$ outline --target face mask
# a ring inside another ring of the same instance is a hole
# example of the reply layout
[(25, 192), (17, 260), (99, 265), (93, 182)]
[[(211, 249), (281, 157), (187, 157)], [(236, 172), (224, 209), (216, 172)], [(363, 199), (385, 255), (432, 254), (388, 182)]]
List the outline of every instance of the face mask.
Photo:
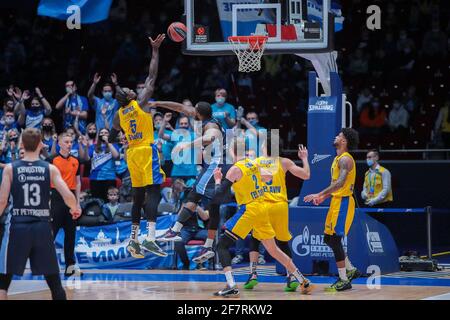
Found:
[(34, 110), (39, 110), (40, 109), (40, 105), (36, 105), (36, 106), (31, 105), (31, 109)]
[(367, 159), (367, 165), (370, 167), (372, 167), (374, 163), (374, 160), (370, 159)]
[(14, 125), (15, 120), (12, 118), (6, 118), (5, 120), (5, 124), (8, 126), (12, 125), (13, 123)]
[(96, 132), (91, 132), (89, 133), (88, 134), (88, 135), (90, 139), (94, 139), (96, 136)]
[(143, 89), (144, 88), (138, 88), (137, 87), (136, 92), (138, 96), (142, 93)]
[(17, 143), (18, 139), (18, 137), (13, 137), (15, 138), (10, 138), (10, 142), (12, 142)]
[(220, 105), (224, 104), (225, 102), (225, 98), (223, 97), (216, 97), (216, 102)]
[(112, 92), (103, 92), (103, 96), (106, 100), (110, 100), (112, 97)]
[(159, 130), (161, 126), (160, 124), (155, 124), (155, 129), (158, 129)]
[(258, 121), (256, 120), (252, 120), (248, 122), (253, 126), (257, 125)]
[(43, 131), (47, 132), (51, 132), (52, 130), (52, 126), (46, 125), (42, 127), (43, 129)]
[(375, 108), (377, 108), (381, 105), (378, 103), (374, 103), (371, 105)]
[(66, 87), (66, 93), (72, 94), (73, 92), (73, 91), (72, 87)]

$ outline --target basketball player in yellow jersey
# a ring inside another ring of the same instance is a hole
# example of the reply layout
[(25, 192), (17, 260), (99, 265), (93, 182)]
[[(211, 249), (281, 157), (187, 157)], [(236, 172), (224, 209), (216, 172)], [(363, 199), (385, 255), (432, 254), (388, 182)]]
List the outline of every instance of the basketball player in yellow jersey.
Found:
[[(273, 177), (270, 181), (266, 182), (263, 187), (265, 192), (263, 198), (269, 208), (269, 216), (270, 222), (275, 232), (275, 238), (278, 246), (287, 256), (292, 257), (288, 242), (292, 237), (289, 231), (289, 213), (286, 180), (286, 172), (291, 172), (294, 176), (307, 181), (310, 177), (310, 169), (308, 161), (308, 150), (304, 147), (300, 145), (298, 155), (303, 163), (303, 168), (298, 166), (290, 159), (279, 157), (268, 157), (266, 156), (260, 157), (255, 160), (258, 166), (271, 172)], [(245, 289), (252, 289), (258, 284), (257, 275), (258, 256), (259, 254), (258, 250), (260, 242), (252, 236), (250, 243), (250, 276), (244, 286)], [(286, 280), (285, 292), (295, 292), (299, 284), (294, 277), (288, 276)], [(263, 147), (263, 152), (267, 154), (264, 149)]]
[[(120, 129), (124, 131), (129, 146), (126, 157), (131, 179), (133, 196), (131, 238), (126, 250), (135, 258), (144, 258), (143, 250), (164, 257), (168, 255), (156, 244), (155, 234), (157, 210), (160, 199), (160, 186), (164, 180), (164, 174), (160, 166), (157, 147), (154, 141), (152, 112), (146, 105), (153, 94), (158, 71), (159, 53), (159, 47), (165, 38), (165, 34), (161, 34), (154, 40), (150, 38), (152, 49), (152, 57), (149, 68), (149, 75), (145, 82), (145, 87), (139, 95), (129, 88), (121, 88), (117, 83), (117, 78), (114, 74), (111, 78), (116, 88), (116, 98), (119, 103), (120, 107), (114, 118), (110, 138), (114, 142)], [(147, 219), (147, 235), (141, 246), (138, 239), (142, 207)]]
[(253, 161), (238, 153), (238, 150), (242, 151), (245, 150), (245, 139), (235, 139), (230, 144), (230, 154), (235, 164), (228, 171), (224, 180), (220, 168), (214, 169), (214, 177), (216, 189), (212, 202), (221, 200), (232, 186), (234, 190), (238, 209), (235, 215), (225, 223), (225, 232), (221, 235), (217, 247), (220, 262), (223, 267), (227, 282), (227, 286), (222, 290), (215, 293), (216, 296), (231, 297), (240, 295), (234, 280), (231, 265), (231, 255), (229, 249), (235, 242), (238, 238), (245, 239), (248, 234), (252, 231), (254, 237), (263, 243), (269, 254), (283, 265), (288, 270), (289, 274), (296, 278), (301, 284), (302, 293), (310, 293), (312, 286), (309, 281), (301, 274), (292, 261), (276, 244), (274, 237), (275, 233), (270, 223), (268, 213), (267, 207), (264, 200), (264, 181), (270, 181), (272, 178), (272, 174), (266, 170), (262, 169)]
[(356, 168), (355, 161), (348, 151), (357, 147), (359, 140), (358, 132), (350, 128), (344, 128), (335, 139), (334, 144), (336, 148), (337, 155), (334, 160), (331, 169), (331, 183), (329, 187), (317, 194), (313, 194), (309, 195), (304, 198), (304, 202), (313, 202), (314, 205), (319, 205), (326, 199), (331, 196), (332, 197), (325, 224), (324, 237), (324, 242), (333, 250), (339, 274), (339, 279), (325, 291), (342, 291), (352, 289), (351, 281), (362, 275), (351, 263), (343, 248), (342, 241), (342, 237), (347, 235), (349, 231), (353, 221), (355, 210), (355, 202), (353, 197), (353, 193), (356, 175)]

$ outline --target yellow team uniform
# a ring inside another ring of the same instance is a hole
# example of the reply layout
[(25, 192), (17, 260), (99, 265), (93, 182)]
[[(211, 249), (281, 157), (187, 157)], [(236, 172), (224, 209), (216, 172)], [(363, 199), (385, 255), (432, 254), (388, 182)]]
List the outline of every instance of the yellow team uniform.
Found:
[(128, 105), (119, 109), (120, 125), (126, 136), (128, 142), (127, 159), (127, 163), (130, 174), (132, 187), (144, 187), (149, 185), (160, 184), (164, 183), (165, 175), (161, 168), (158, 153), (157, 147), (154, 143), (153, 120), (151, 115), (142, 110), (137, 101), (132, 100)]
[(264, 199), (268, 207), (270, 222), (275, 232), (275, 238), (280, 241), (286, 242), (290, 240), (292, 236), (289, 231), (288, 201), (286, 183), (286, 174), (282, 166), (281, 158), (274, 158), (260, 157), (255, 160), (258, 166), (271, 172), (273, 176), (272, 180), (264, 184)]
[(341, 155), (336, 157), (335, 158), (331, 168), (331, 173), (332, 181), (336, 181), (339, 177), (340, 171), (338, 164), (341, 158), (346, 156), (352, 159), (353, 166), (347, 176), (344, 186), (332, 194), (331, 204), (326, 218), (324, 234), (333, 235), (335, 234), (341, 236), (347, 235), (352, 224), (355, 212), (355, 202), (353, 196), (353, 192), (356, 175), (356, 165), (352, 156), (347, 151)]
[(232, 218), (226, 222), (225, 227), (237, 236), (243, 239), (253, 230), (253, 236), (259, 240), (266, 240), (274, 237), (275, 233), (269, 221), (267, 207), (264, 201), (264, 187), (258, 165), (249, 159), (245, 159), (237, 162), (234, 166), (238, 167), (242, 172), (242, 178), (233, 184), (236, 201), (238, 205), (238, 210)]

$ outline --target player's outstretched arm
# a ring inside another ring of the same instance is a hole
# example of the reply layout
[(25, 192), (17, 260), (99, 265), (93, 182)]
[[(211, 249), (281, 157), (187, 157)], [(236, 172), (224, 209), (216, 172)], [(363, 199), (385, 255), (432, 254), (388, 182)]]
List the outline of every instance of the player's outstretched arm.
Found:
[(8, 201), (10, 193), (12, 181), (12, 165), (8, 165), (4, 167), (1, 186), (0, 187), (0, 217), (4, 212), (4, 211), (8, 204)]
[(155, 101), (149, 103), (149, 106), (154, 108), (158, 107), (185, 114), (186, 116), (193, 117), (197, 114), (194, 107), (188, 106), (185, 105), (180, 103), (169, 101)]
[(165, 38), (165, 34), (159, 34), (154, 41), (150, 36), (149, 38), (152, 48), (152, 58), (149, 67), (149, 74), (145, 82), (145, 87), (142, 91), (138, 98), (138, 102), (140, 106), (145, 106), (150, 98), (152, 97), (154, 90), (157, 76), (158, 72), (159, 58), (159, 49), (161, 45)]
[(223, 202), (224, 197), (226, 196), (227, 192), (231, 187), (233, 183), (241, 179), (242, 175), (242, 171), (236, 166), (232, 166), (228, 171), (224, 180), (222, 175), (221, 168), (217, 168), (214, 170), (215, 190), (215, 194), (212, 199), (211, 203), (215, 204), (219, 204)]
[(52, 183), (57, 191), (60, 193), (65, 203), (70, 209), (72, 215), (75, 220), (81, 215), (81, 209), (79, 208), (77, 200), (74, 194), (70, 190), (65, 182), (62, 178), (60, 172), (54, 165), (50, 165), (50, 174)]
[(295, 164), (292, 160), (286, 158), (282, 158), (282, 165), (285, 172), (289, 171), (290, 172), (295, 176), (304, 180), (309, 180), (310, 178), (310, 168), (308, 160), (308, 152), (307, 148), (302, 145), (299, 145), (298, 155), (299, 159), (301, 159), (303, 164), (303, 168), (296, 165)]

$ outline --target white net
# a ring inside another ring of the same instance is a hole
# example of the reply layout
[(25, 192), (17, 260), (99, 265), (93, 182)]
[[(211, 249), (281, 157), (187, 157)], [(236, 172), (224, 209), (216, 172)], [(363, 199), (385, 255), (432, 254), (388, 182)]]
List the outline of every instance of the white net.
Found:
[(229, 37), (229, 43), (231, 44), (233, 52), (237, 55), (239, 62), (239, 72), (253, 72), (261, 70), (261, 58), (264, 53), (265, 45), (267, 37), (263, 36), (247, 36), (245, 37)]

